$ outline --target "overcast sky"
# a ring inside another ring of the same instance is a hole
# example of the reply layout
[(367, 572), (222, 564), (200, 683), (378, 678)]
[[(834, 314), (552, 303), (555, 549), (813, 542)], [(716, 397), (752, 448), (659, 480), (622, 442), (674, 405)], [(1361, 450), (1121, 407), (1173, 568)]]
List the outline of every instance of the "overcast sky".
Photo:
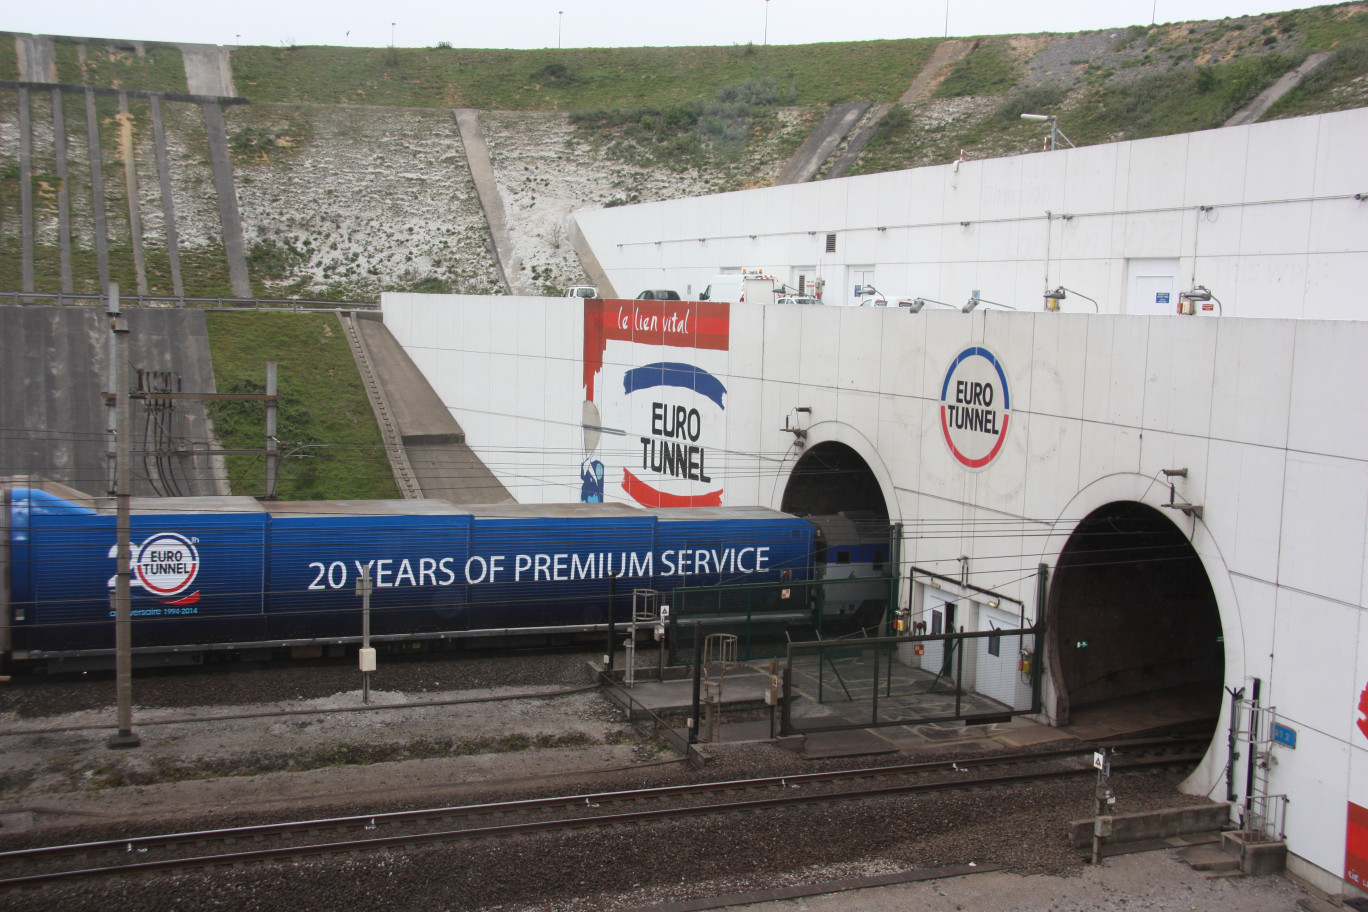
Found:
[(386, 46), (426, 46), (446, 41), (459, 48), (615, 47), (809, 43), (945, 35), (953, 36), (1094, 30), (1157, 22), (1224, 18), (1287, 9), (1287, 4), (1262, 0), (1078, 0), (798, 0), (504, 0), (500, 2), (461, 0), (393, 0), (389, 2), (244, 0), (216, 3), (203, 0), (60, 0), (15, 2), (0, 19), (0, 30), (49, 34), (221, 44)]

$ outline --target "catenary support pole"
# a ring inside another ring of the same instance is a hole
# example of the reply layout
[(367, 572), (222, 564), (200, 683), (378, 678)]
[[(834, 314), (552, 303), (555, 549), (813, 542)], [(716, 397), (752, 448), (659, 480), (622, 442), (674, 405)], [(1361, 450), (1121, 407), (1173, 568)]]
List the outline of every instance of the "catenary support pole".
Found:
[[(265, 431), (266, 435), (265, 446), (266, 453), (265, 472), (265, 500), (277, 500), (278, 470), (279, 461), (277, 429), (278, 400), (268, 398), (266, 402)], [(277, 362), (270, 361), (266, 363), (266, 392), (269, 397), (277, 394)]]
[(701, 684), (703, 657), (703, 631), (701, 625), (696, 622), (693, 626), (694, 650), (694, 660), (692, 690), (691, 713), (689, 724), (688, 740), (690, 744), (697, 743), (700, 718)]
[(120, 309), (118, 284), (112, 282), (108, 287), (108, 314), (114, 339), (116, 418), (116, 564), (114, 603), (116, 626), (116, 670), (117, 732), (106, 741), (109, 748), (122, 749), (140, 746), (140, 739), (132, 730), (131, 660), (131, 560), (130, 531), (131, 491), (130, 440), (131, 436), (128, 337), (128, 324)]
[(613, 658), (615, 647), (616, 628), (615, 624), (616, 604), (616, 589), (617, 573), (612, 573), (609, 578), (609, 594), (607, 628), (607, 641), (605, 659), (605, 671), (611, 673), (613, 669)]

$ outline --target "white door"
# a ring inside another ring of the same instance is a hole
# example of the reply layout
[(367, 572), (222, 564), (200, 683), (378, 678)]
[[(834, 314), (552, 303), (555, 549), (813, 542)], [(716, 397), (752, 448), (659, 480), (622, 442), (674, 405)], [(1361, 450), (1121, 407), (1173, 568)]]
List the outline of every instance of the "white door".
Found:
[[(976, 657), (975, 690), (1008, 706), (1013, 706), (1017, 695), (1020, 666), (1021, 639), (1019, 635), (978, 638), (972, 641)], [(1014, 630), (1021, 626), (1017, 617), (980, 605), (979, 616), (981, 631)]]
[(874, 266), (870, 266), (851, 266), (848, 270), (848, 283), (840, 303), (859, 306), (862, 296), (860, 292), (865, 284), (874, 284)]
[(1177, 313), (1178, 293), (1177, 281), (1178, 259), (1135, 259), (1128, 262), (1128, 281), (1125, 313), (1140, 315), (1168, 315)]

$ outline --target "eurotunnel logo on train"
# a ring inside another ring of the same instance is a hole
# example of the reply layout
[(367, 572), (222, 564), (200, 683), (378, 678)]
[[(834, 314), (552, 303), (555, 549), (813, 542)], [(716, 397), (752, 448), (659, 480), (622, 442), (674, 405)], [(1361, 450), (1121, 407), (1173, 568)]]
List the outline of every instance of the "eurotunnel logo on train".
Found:
[[(202, 565), (194, 540), (176, 533), (162, 532), (153, 535), (134, 548), (130, 559), (131, 585), (142, 587), (148, 594), (173, 605), (189, 605), (199, 600), (199, 591), (183, 595), (193, 584)], [(117, 546), (111, 550), (111, 557), (117, 557)], [(115, 581), (111, 578), (109, 583), (112, 589)]]
[(995, 354), (983, 346), (971, 346), (961, 351), (952, 361), (945, 376), (940, 397), (941, 423), (945, 440), (956, 460), (966, 468), (978, 470), (988, 466), (1000, 453), (1007, 434), (1011, 416), (1009, 387), (1001, 363)]

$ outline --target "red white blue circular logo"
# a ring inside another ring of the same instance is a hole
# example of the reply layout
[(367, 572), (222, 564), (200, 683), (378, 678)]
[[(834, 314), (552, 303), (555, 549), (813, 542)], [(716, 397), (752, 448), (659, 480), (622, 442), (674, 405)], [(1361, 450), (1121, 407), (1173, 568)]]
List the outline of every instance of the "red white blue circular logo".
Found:
[(945, 439), (955, 459), (968, 469), (982, 469), (991, 463), (1000, 452), (1006, 437), (1010, 419), (1010, 393), (1005, 373), (998, 358), (984, 346), (970, 346), (955, 357), (946, 373), (940, 398), (941, 422)]
[(179, 534), (164, 532), (152, 536), (143, 542), (134, 559), (132, 569), (139, 583), (152, 594), (165, 597), (177, 595), (190, 587), (197, 576), (199, 565), (197, 550), (190, 540)]

